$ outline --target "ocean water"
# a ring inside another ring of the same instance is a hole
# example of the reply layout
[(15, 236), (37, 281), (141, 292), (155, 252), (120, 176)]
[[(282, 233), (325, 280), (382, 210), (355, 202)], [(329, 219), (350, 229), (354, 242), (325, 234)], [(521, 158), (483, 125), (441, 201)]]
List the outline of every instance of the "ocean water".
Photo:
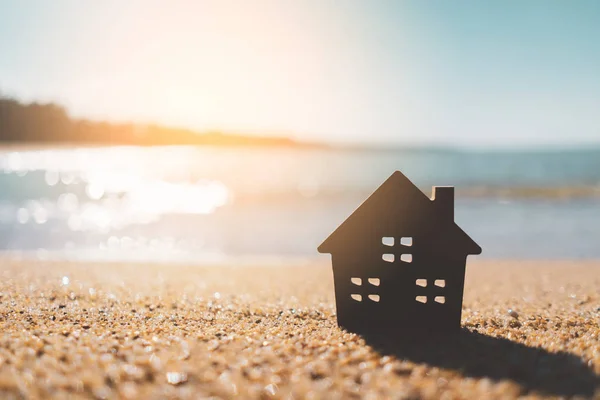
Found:
[(582, 150), (535, 152), (485, 152), (442, 150), (383, 150), (220, 148), (180, 146), (147, 148), (135, 147), (71, 148), (20, 151), (5, 149), (0, 154), (0, 249), (13, 256), (59, 259), (159, 262), (215, 262), (304, 259), (318, 256), (315, 248), (334, 229), (374, 190), (395, 170), (401, 170), (430, 196), (432, 185), (451, 185), (457, 187), (456, 220), (483, 248), (482, 258), (600, 258), (600, 150)]

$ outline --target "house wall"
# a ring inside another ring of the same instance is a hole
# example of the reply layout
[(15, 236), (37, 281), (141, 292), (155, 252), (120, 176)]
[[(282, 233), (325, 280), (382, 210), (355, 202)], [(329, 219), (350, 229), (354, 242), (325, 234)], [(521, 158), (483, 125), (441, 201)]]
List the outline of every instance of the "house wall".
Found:
[[(340, 325), (355, 332), (406, 328), (454, 329), (460, 327), (460, 321), (464, 283), (466, 256), (445, 245), (443, 240), (443, 232), (431, 232), (417, 236), (408, 236), (409, 230), (402, 232), (398, 229), (394, 234), (387, 232), (374, 232), (364, 246), (357, 246), (344, 253), (332, 255), (338, 321)], [(413, 238), (412, 246), (403, 246), (397, 242), (404, 236)], [(382, 237), (392, 237), (396, 240), (394, 246), (387, 246), (382, 243)], [(412, 255), (412, 263), (404, 262), (399, 258), (402, 253)], [(387, 262), (382, 259), (383, 254), (394, 254), (394, 262)], [(416, 279), (424, 279), (428, 282), (426, 287), (417, 286)], [(379, 287), (369, 283), (368, 278), (379, 278)], [(427, 296), (427, 303), (423, 304), (416, 300), (416, 296)], [(362, 295), (362, 301), (356, 301), (351, 298), (352, 293)], [(436, 296), (444, 296), (445, 303), (441, 304), (434, 301)], [(435, 280), (444, 279), (445, 287), (435, 286)], [(361, 278), (361, 285), (352, 284), (351, 278)], [(370, 294), (379, 296), (379, 303), (368, 298)]]

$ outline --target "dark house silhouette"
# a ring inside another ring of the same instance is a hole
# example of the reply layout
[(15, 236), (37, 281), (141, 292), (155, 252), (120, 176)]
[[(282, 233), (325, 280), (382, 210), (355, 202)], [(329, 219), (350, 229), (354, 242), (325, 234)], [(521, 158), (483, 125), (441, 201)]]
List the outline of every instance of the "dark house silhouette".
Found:
[(344, 222), (318, 247), (320, 253), (330, 253), (332, 257), (338, 325), (350, 331), (365, 334), (410, 329), (443, 330), (458, 330), (460, 326), (466, 262), (468, 254), (481, 254), (481, 249), (454, 221), (454, 187), (434, 187), (431, 200), (400, 172), (396, 171)]

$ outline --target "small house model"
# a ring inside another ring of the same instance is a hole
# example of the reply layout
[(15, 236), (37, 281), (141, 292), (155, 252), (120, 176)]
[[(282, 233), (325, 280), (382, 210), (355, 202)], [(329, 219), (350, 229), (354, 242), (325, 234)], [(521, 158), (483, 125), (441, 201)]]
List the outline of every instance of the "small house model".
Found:
[(332, 254), (334, 282), (338, 324), (345, 329), (358, 333), (375, 333), (402, 329), (451, 330), (460, 328), (466, 261), (468, 254), (481, 254), (481, 249), (454, 221), (454, 187), (434, 187), (431, 200), (400, 172), (396, 171), (318, 247), (318, 252)]

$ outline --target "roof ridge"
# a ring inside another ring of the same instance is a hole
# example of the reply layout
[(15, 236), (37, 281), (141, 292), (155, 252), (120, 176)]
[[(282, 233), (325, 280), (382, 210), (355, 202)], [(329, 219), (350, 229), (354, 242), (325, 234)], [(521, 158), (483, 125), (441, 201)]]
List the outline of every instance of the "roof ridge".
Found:
[(326, 238), (318, 248), (318, 251), (322, 253), (327, 253), (326, 248), (333, 238), (347, 227), (350, 221), (356, 218), (362, 210), (365, 210), (373, 201), (381, 196), (386, 192), (394, 189), (403, 187), (407, 188), (415, 193), (419, 193), (420, 197), (424, 200), (426, 200), (433, 204), (430, 198), (422, 191), (407, 177), (400, 171), (396, 170), (366, 199)]

